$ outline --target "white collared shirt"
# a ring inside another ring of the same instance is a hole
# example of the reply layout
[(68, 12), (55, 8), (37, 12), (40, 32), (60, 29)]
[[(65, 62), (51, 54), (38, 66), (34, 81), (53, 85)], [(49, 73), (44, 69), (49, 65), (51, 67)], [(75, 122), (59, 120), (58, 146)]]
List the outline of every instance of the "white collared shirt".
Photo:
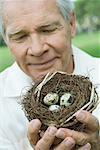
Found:
[[(32, 82), (33, 82), (30, 77), (25, 74), (19, 67), (16, 62), (13, 65), (4, 71), (0, 74), (0, 150), (30, 150), (32, 149), (30, 145), (27, 137), (27, 133), (28, 121), (19, 103), (21, 98), (22, 93), (27, 91), (32, 86)], [(94, 85), (98, 85), (98, 89), (97, 90), (100, 95), (100, 60), (92, 57), (75, 47), (73, 47), (73, 52), (74, 56), (75, 66), (74, 74), (89, 76)], [(99, 120), (100, 122), (100, 107), (98, 104), (98, 106), (94, 112), (94, 114)]]

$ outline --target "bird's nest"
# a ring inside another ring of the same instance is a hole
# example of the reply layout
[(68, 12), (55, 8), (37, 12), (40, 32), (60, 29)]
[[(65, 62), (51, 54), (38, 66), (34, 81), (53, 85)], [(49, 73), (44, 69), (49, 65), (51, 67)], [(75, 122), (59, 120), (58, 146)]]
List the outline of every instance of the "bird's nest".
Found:
[(78, 110), (83, 109), (88, 111), (91, 112), (96, 108), (98, 101), (98, 96), (94, 87), (92, 83), (89, 79), (90, 78), (82, 76), (76, 75), (69, 75), (63, 72), (56, 72), (51, 74), (47, 74), (43, 81), (37, 85), (34, 85), (27, 93), (22, 99), (22, 105), (26, 115), (29, 121), (35, 118), (36, 118), (40, 119), (43, 125), (42, 124), (42, 129), (45, 130), (48, 126), (53, 125), (57, 127), (57, 128), (64, 127), (65, 127), (79, 131), (80, 131), (84, 130), (85, 126), (77, 121), (75, 117), (75, 114)]

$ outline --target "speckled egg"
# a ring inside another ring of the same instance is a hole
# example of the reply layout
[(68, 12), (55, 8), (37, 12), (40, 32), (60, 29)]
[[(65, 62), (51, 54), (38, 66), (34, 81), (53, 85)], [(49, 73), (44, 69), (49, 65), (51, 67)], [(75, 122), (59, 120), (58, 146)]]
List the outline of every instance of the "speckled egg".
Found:
[(61, 96), (60, 101), (60, 106), (65, 106), (65, 107), (69, 106), (73, 103), (72, 100), (72, 95), (69, 93), (65, 93), (65, 94)]
[(44, 104), (49, 105), (47, 106), (53, 105), (57, 103), (59, 98), (58, 94), (54, 93), (48, 93), (44, 98), (43, 100)]
[(54, 111), (58, 112), (60, 108), (60, 106), (58, 105), (51, 105), (49, 108), (50, 111)]

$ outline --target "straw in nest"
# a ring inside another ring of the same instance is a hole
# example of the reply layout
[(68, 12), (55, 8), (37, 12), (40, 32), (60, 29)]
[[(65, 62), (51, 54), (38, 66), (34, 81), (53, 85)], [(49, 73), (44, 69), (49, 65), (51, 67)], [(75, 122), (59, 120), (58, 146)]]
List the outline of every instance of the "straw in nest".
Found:
[[(83, 131), (85, 127), (84, 125), (78, 122), (77, 121), (75, 118), (75, 114), (78, 110), (83, 109), (88, 111), (91, 112), (95, 109), (98, 103), (98, 96), (94, 87), (92, 83), (89, 79), (90, 78), (82, 76), (76, 75), (69, 75), (63, 72), (54, 72), (56, 73), (48, 74), (47, 74), (43, 81), (38, 85), (34, 85), (27, 93), (22, 99), (22, 102), (23, 108), (27, 117), (29, 121), (35, 118), (36, 118), (40, 119), (43, 125), (42, 124), (42, 129), (45, 130), (48, 126), (53, 125), (57, 127), (58, 128), (62, 127), (66, 128), (65, 127), (79, 131)], [(52, 112), (49, 108), (51, 107), (48, 104), (44, 103), (44, 99), (48, 93), (54, 94), (55, 92), (58, 96), (58, 100), (56, 104), (55, 105), (59, 106), (58, 109), (52, 110)], [(61, 105), (60, 107), (60, 99), (65, 93), (70, 94), (69, 99), (70, 97), (70, 105), (66, 106), (67, 105)]]

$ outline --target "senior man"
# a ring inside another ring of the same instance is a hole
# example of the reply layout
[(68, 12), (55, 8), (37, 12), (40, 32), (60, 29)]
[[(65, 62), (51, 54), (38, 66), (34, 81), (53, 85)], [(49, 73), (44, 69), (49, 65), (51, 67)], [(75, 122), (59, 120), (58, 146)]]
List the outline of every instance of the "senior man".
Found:
[[(0, 74), (0, 150), (28, 150), (32, 149), (39, 150), (48, 150), (52, 149), (59, 150), (69, 150), (74, 149), (75, 145), (79, 145), (79, 150), (90, 150), (93, 144), (96, 150), (100, 149), (99, 145), (100, 141), (99, 136), (99, 124), (96, 118), (100, 119), (99, 116), (100, 112), (99, 107), (94, 111), (95, 117), (87, 111), (79, 111), (76, 115), (76, 119), (85, 124), (87, 128), (85, 132), (77, 132), (72, 130), (66, 129), (58, 129), (52, 126), (47, 129), (43, 136), (39, 137), (39, 131), (41, 126), (41, 122), (37, 119), (33, 120), (29, 123), (25, 116), (20, 104), (20, 96), (25, 88), (30, 87), (37, 81), (41, 81), (48, 72), (52, 72), (57, 70), (66, 72), (70, 74), (79, 74), (89, 76), (92, 81), (95, 85), (100, 84), (100, 70), (98, 70), (98, 65), (100, 65), (100, 61), (79, 50), (78, 48), (72, 47), (72, 39), (75, 35), (76, 31), (76, 20), (71, 1), (69, 0), (3, 0), (5, 1), (0, 0), (0, 26), (1, 32), (7, 44), (15, 58), (16, 62), (10, 67)], [(62, 139), (61, 143), (58, 144), (53, 147), (55, 138)]]

